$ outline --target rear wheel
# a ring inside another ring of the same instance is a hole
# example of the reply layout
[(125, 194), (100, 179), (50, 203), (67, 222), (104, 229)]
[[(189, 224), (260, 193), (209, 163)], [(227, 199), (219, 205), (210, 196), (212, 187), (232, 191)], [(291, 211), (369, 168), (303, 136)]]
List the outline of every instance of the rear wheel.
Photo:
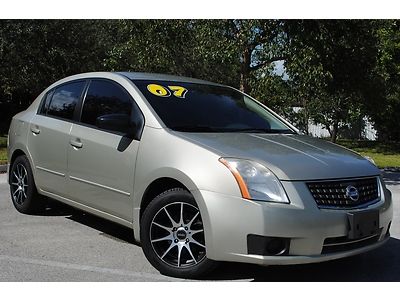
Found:
[(176, 188), (167, 191), (158, 196), (149, 204), (144, 213), (141, 222), (141, 237), (142, 247), (145, 254), (150, 263), (162, 273), (169, 276), (189, 278), (194, 278), (203, 276), (209, 272), (216, 266), (216, 262), (209, 260), (206, 256), (206, 248), (203, 223), (201, 217), (200, 212), (192, 195), (187, 191), (180, 188)]
[(15, 159), (10, 169), (10, 187), (11, 197), (13, 204), (18, 211), (22, 213), (28, 214), (32, 214), (38, 212), (42, 207), (42, 200), (38, 194), (36, 188), (34, 181), (33, 174), (29, 161), (25, 155), (21, 155)]

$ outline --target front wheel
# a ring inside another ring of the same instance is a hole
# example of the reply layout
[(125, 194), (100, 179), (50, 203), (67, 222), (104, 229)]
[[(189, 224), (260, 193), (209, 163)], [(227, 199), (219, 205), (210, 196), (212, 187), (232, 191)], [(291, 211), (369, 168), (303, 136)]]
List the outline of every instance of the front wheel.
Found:
[(203, 223), (200, 212), (192, 195), (186, 190), (180, 188), (176, 188), (167, 191), (159, 195), (149, 204), (144, 213), (141, 220), (141, 241), (144, 254), (151, 264), (163, 274), (174, 277), (193, 278), (197, 278), (203, 276), (212, 270), (216, 266), (216, 262), (209, 260), (206, 256), (206, 248)]

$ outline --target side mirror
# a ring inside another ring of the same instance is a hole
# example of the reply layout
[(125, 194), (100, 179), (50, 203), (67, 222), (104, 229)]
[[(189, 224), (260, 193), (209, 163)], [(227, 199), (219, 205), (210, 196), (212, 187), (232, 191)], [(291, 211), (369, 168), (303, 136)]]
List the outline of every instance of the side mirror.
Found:
[(131, 122), (131, 119), (129, 115), (123, 114), (106, 114), (108, 115), (103, 115), (98, 117), (96, 120), (96, 126), (99, 128), (112, 131), (115, 131), (127, 134), (128, 136), (132, 136), (134, 132), (135, 127), (136, 127), (134, 123)]

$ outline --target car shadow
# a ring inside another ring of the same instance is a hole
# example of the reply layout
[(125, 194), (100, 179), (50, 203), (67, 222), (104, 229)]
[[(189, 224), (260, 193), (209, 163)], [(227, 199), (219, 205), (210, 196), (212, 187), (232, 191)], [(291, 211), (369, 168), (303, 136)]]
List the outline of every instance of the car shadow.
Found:
[(321, 263), (286, 266), (262, 266), (234, 263), (224, 263), (210, 276), (206, 279), (213, 280), (246, 280), (269, 282), (283, 281), (286, 282), (332, 282), (356, 282), (391, 281), (400, 281), (400, 240), (395, 238), (390, 238), (388, 242), (383, 246), (377, 249), (355, 256)]
[(385, 183), (387, 186), (400, 185), (400, 172), (396, 171), (386, 171), (382, 173)]
[[(338, 281), (360, 282), (381, 281), (400, 281), (400, 240), (396, 238), (391, 237), (385, 245), (379, 248), (366, 253), (351, 257), (321, 263), (286, 266), (262, 266), (239, 263), (231, 263), (223, 262), (214, 272), (203, 279), (212, 281), (219, 280), (237, 280), (274, 282), (278, 281), (291, 282), (303, 282), (308, 281), (315, 282)], [(92, 228), (98, 231), (101, 236), (112, 239), (119, 242), (128, 243), (139, 246), (134, 239), (132, 230), (123, 226), (90, 214), (81, 211), (68, 206), (61, 203), (52, 201), (43, 215), (50, 216), (63, 216), (70, 220)]]
[(131, 229), (113, 222), (106, 220), (96, 216), (79, 211), (65, 218), (75, 222), (79, 222), (81, 224), (92, 228), (99, 231), (101, 236), (112, 239), (119, 242), (128, 243), (136, 245), (140, 245), (134, 239), (133, 229)]
[(69, 206), (57, 201), (51, 199), (44, 196), (45, 208), (35, 213), (35, 215), (46, 216), (69, 216), (77, 211), (77, 210), (72, 207)]
[(70, 220), (92, 228), (100, 232), (100, 235), (120, 242), (129, 243), (137, 245), (137, 243), (134, 238), (133, 230), (124, 226), (118, 224), (101, 218), (74, 208), (60, 202), (49, 199), (47, 199), (46, 207), (37, 215), (48, 216), (64, 216), (65, 218)]

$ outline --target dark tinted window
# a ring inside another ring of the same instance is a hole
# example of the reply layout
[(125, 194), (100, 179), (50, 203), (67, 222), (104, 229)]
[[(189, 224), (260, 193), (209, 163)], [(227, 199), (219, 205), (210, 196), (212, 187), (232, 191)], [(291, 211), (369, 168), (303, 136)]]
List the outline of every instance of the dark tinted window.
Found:
[(41, 114), (47, 114), (48, 109), (54, 90), (50, 90), (52, 91), (47, 92), (42, 101), (42, 103), (39, 112)]
[(82, 93), (83, 89), (85, 85), (85, 81), (77, 81), (79, 82), (74, 82), (63, 85), (55, 89), (54, 93), (51, 100), (47, 113), (49, 115), (72, 120), (75, 108), (77, 104)]
[(131, 98), (127, 92), (120, 86), (109, 81), (97, 80), (93, 80), (90, 84), (84, 103), (82, 111), (81, 122), (95, 126), (97, 125), (97, 118), (101, 116), (114, 114), (131, 116), (132, 108), (132, 103)]
[(134, 82), (163, 121), (166, 126), (174, 130), (181, 131), (208, 132), (206, 131), (227, 132), (238, 132), (242, 131), (272, 133), (294, 133), (286, 125), (267, 110), (249, 97), (231, 88), (222, 86), (182, 82), (157, 81), (143, 80), (135, 80)]

